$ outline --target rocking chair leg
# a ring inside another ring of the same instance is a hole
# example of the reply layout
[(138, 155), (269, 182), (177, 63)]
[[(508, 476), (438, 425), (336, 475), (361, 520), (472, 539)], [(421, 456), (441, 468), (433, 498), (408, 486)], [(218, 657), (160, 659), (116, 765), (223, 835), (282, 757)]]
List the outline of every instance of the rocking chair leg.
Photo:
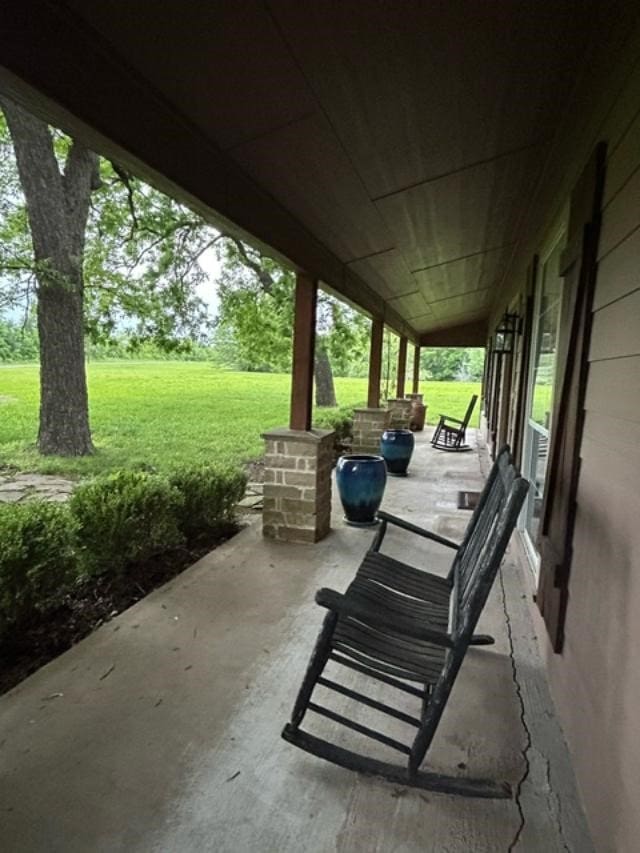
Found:
[(336, 613), (329, 611), (326, 615), (313, 652), (293, 709), (291, 719), (291, 727), (296, 728), (301, 724), (314, 688), (327, 662), (331, 649), (330, 643), (338, 618)]

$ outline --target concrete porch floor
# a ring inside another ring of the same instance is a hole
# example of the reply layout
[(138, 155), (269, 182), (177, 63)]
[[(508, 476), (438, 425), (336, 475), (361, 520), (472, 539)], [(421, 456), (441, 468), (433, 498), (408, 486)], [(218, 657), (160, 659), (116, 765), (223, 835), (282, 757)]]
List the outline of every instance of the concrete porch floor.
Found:
[[(259, 524), (252, 524), (224, 546), (102, 628), (0, 699), (0, 848), (4, 851), (190, 851), (466, 851), (590, 851), (592, 847), (579, 802), (567, 751), (550, 699), (529, 612), (529, 590), (513, 544), (478, 628), (496, 636), (496, 646), (469, 651), (427, 762), (431, 769), (510, 781), (518, 795), (512, 800), (482, 801), (417, 791), (358, 776), (301, 752), (280, 739), (324, 612), (312, 602), (318, 587), (346, 588), (373, 533), (346, 527), (335, 495), (331, 534), (318, 545), (287, 545), (262, 541)], [(482, 447), (466, 454), (447, 454), (430, 449), (427, 432), (420, 434), (408, 478), (389, 478), (383, 508), (458, 539), (469, 515), (456, 509), (457, 490), (479, 488), (488, 463)], [(408, 561), (425, 559), (426, 545), (389, 534), (389, 544)], [(319, 734), (334, 724), (309, 716), (304, 727)], [(444, 570), (447, 554), (434, 547), (426, 559)]]

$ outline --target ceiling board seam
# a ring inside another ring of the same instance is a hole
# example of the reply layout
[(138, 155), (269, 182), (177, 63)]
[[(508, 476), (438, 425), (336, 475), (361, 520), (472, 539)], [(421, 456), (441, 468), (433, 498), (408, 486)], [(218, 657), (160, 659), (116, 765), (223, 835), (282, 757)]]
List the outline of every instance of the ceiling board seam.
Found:
[(372, 202), (376, 203), (426, 185), (432, 183), (472, 170), (527, 151), (547, 144), (551, 139), (544, 137), (535, 142), (498, 154), (428, 178), (419, 181), (381, 195), (371, 198)]
[(438, 268), (461, 261), (484, 255), (511, 247), (515, 245), (516, 241), (511, 241), (511, 242), (498, 246), (485, 249), (438, 263), (411, 270), (411, 274), (414, 274)]
[(346, 265), (354, 264), (359, 262), (364, 261), (396, 251), (397, 251), (396, 247), (391, 247), (391, 248), (374, 252), (367, 255), (352, 259), (348, 261), (344, 261)]
[(458, 294), (456, 295), (435, 300), (429, 300), (423, 296), (428, 305), (435, 305), (455, 299), (459, 299), (463, 297), (492, 290), (492, 287), (488, 287), (484, 288), (478, 288)]
[(405, 298), (411, 296), (418, 295), (423, 296), (422, 292), (418, 287), (418, 289), (399, 294), (389, 298), (387, 302), (391, 303), (396, 300)]

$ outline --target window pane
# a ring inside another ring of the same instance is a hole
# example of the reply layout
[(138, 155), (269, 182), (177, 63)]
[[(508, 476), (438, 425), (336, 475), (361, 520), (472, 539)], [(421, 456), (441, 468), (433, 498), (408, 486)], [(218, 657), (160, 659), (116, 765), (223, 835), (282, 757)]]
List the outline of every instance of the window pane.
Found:
[(560, 242), (542, 266), (536, 308), (534, 348), (531, 367), (531, 388), (529, 417), (527, 425), (527, 453), (525, 461), (525, 473), (532, 486), (526, 501), (525, 516), (526, 528), (532, 543), (536, 544), (545, 488), (549, 439), (553, 407), (553, 394), (556, 368), (562, 280), (559, 276), (559, 262), (561, 251)]
[(546, 429), (550, 429), (550, 425), (553, 402), (553, 386), (555, 374), (558, 326), (560, 309), (560, 290), (561, 280), (558, 276), (558, 268), (560, 251), (558, 247), (552, 254), (544, 265), (534, 364), (531, 419)]

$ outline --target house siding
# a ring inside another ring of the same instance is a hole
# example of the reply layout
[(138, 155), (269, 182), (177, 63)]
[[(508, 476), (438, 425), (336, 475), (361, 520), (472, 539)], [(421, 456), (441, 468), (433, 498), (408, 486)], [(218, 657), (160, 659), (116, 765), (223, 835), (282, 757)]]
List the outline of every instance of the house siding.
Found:
[(640, 145), (628, 141), (640, 139), (640, 113), (617, 145), (610, 145), (592, 331), (573, 557), (563, 656), (549, 656), (551, 679), (571, 748), (591, 827), (599, 850), (636, 851), (640, 834), (640, 725), (637, 712), (640, 705), (640, 574), (640, 227)]
[(515, 295), (525, 293), (526, 267), (551, 232), (590, 153), (598, 140), (607, 141), (608, 157), (587, 387), (571, 573), (563, 652), (555, 655), (538, 609), (533, 607), (554, 700), (573, 758), (575, 770), (596, 849), (613, 853), (638, 851), (640, 835), (640, 657), (640, 354), (640, 61), (640, 37), (636, 31), (617, 56), (610, 49), (594, 59), (594, 70), (575, 97), (575, 109), (569, 108), (542, 184), (538, 189), (499, 303), (495, 304), (490, 330)]

